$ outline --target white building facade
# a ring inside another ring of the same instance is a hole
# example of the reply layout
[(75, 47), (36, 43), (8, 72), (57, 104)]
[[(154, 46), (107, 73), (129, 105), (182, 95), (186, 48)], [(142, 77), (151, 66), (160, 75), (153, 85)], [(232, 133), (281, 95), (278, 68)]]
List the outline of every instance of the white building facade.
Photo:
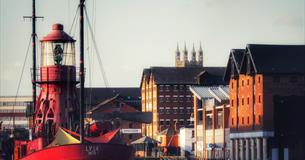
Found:
[(184, 127), (180, 128), (179, 137), (179, 145), (181, 150), (181, 154), (182, 156), (186, 156), (187, 154), (192, 155), (193, 155), (194, 149), (194, 127), (192, 126), (188, 126), (190, 127)]
[(196, 158), (209, 160), (210, 159), (226, 159), (230, 157), (230, 137), (229, 139), (230, 131), (228, 122), (229, 114), (229, 86), (192, 86), (190, 89), (194, 96), (194, 130), (195, 134), (194, 139), (195, 144), (194, 151), (194, 155)]
[(28, 129), (30, 124), (30, 120), (26, 115), (26, 111), (28, 106), (32, 105), (32, 97), (30, 96), (20, 96), (16, 97), (12, 96), (1, 96), (0, 99), (0, 118), (1, 128), (2, 130), (16, 128), (24, 128)]

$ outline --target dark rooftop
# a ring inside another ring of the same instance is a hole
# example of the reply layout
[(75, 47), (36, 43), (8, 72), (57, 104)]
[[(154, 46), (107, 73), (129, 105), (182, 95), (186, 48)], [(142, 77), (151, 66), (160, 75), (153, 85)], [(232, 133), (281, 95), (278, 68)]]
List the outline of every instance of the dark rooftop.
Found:
[(117, 95), (119, 95), (124, 101), (124, 102), (133, 106), (137, 107), (138, 110), (141, 110), (141, 100), (140, 89), (135, 87), (125, 88), (121, 88), (117, 87), (119, 88), (85, 88), (86, 101), (85, 102), (87, 106), (92, 106), (88, 108), (90, 108), (93, 106), (98, 104)]
[[(229, 58), (227, 64), (226, 70), (224, 75), (224, 79), (225, 81), (229, 81), (230, 78), (232, 73), (230, 72), (236, 72), (233, 74), (239, 74), (242, 61), (243, 58), (245, 53), (245, 49), (232, 49), (230, 52)], [(233, 67), (235, 68), (232, 68)]]
[(207, 73), (212, 76), (213, 76), (213, 78), (217, 77), (221, 80), (224, 73), (225, 68), (223, 67), (198, 67), (194, 68), (190, 67), (151, 67), (151, 68), (143, 70), (143, 74), (142, 81), (144, 76), (145, 78), (146, 76), (147, 81), (151, 73), (154, 77), (154, 80), (156, 84), (186, 84), (195, 85), (199, 83), (198, 78), (197, 78), (200, 74)]
[[(256, 73), (272, 74), (286, 74), (293, 73), (297, 74), (301, 73), (301, 74), (305, 73), (305, 45), (270, 45), (252, 44), (248, 44), (246, 50), (246, 54), (248, 54), (253, 62), (254, 64), (254, 68)], [(243, 64), (247, 63), (244, 57), (242, 64), (243, 62), (242, 69), (241, 67), (241, 72), (245, 73), (246, 71), (246, 65)]]

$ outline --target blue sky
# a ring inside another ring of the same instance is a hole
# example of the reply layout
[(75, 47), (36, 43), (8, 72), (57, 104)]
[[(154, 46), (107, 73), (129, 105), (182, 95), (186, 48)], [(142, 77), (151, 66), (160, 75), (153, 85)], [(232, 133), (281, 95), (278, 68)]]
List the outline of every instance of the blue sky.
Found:
[[(201, 41), (204, 51), (204, 66), (225, 66), (231, 48), (244, 48), (247, 43), (286, 44), (305, 44), (304, 21), (304, 0), (194, 0), (86, 0), (87, 10), (94, 28), (97, 42), (110, 86), (115, 87), (138, 87), (143, 68), (154, 66), (174, 66), (174, 53), (177, 43), (182, 47), (185, 42), (190, 51), (193, 43), (197, 49)], [(21, 18), (25, 15), (31, 15), (31, 0), (0, 0), (0, 96), (15, 94), (31, 32), (31, 21)], [(78, 0), (37, 0), (37, 15), (44, 16), (44, 21), (37, 20), (37, 32), (39, 40), (48, 33), (53, 23), (63, 23), (66, 31), (70, 29), (77, 5)], [(104, 85), (93, 48), (90, 42), (86, 41), (88, 51), (86, 56), (87, 70), (86, 86), (103, 87)], [(31, 95), (30, 73), (31, 58), (29, 56), (20, 89), (19, 95)], [(77, 40), (78, 32), (72, 34)], [(91, 80), (88, 79), (91, 70)], [(91, 67), (87, 66), (91, 61)]]

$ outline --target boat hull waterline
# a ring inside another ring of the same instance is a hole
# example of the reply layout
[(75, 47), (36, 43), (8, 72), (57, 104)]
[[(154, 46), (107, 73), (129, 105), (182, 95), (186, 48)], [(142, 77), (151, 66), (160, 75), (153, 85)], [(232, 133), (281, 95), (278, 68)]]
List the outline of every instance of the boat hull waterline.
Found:
[(83, 144), (71, 144), (52, 147), (43, 149), (36, 152), (30, 154), (22, 159), (23, 160), (46, 160), (50, 159), (55, 160), (53, 159), (60, 160), (129, 160), (131, 159), (133, 154), (132, 155), (133, 150), (131, 146), (123, 145), (119, 144), (101, 143), (87, 143)]

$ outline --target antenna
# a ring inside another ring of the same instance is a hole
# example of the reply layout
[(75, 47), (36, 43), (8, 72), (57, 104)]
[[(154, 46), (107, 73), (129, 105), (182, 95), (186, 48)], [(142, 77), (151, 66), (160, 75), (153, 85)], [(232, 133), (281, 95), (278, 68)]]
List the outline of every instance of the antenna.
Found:
[(33, 56), (32, 54), (33, 62), (32, 66), (33, 72), (32, 81), (33, 103), (34, 110), (35, 112), (36, 100), (36, 68), (36, 19), (41, 19), (45, 18), (41, 16), (36, 16), (36, 13), (35, 0), (32, 0), (32, 16), (25, 16), (22, 18), (27, 19), (31, 19), (32, 21), (32, 48)]

